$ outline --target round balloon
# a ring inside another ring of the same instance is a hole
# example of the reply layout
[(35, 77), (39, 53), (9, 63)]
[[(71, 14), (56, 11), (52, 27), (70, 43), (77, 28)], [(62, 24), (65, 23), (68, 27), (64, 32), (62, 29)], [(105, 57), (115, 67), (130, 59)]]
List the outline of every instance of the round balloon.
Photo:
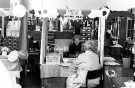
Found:
[(14, 7), (12, 12), (13, 14), (13, 16), (19, 17), (23, 17), (25, 15), (26, 11), (26, 8), (22, 5), (20, 4)]

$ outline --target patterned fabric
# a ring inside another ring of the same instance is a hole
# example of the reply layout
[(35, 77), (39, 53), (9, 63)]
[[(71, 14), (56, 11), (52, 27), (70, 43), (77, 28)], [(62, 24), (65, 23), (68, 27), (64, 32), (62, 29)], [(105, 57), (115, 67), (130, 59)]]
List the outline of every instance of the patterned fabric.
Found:
[(2, 45), (7, 47), (11, 50), (19, 50), (19, 38), (13, 37), (5, 37), (2, 42)]

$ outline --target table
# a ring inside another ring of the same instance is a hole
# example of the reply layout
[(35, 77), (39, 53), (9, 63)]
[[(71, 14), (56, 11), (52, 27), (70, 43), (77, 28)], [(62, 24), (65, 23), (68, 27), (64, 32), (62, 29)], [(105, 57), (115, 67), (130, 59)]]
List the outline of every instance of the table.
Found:
[(40, 75), (41, 73), (40, 77), (43, 78), (56, 77), (67, 77), (72, 74), (73, 74), (72, 69), (68, 66), (65, 65), (64, 67), (64, 64), (61, 64), (57, 65), (59, 64), (54, 65), (48, 64), (44, 64), (40, 66), (41, 71)]
[(48, 64), (44, 64), (40, 66), (41, 71), (40, 75), (42, 83), (41, 82), (42, 86), (41, 88), (65, 88), (66, 86), (66, 80), (68, 76), (73, 74), (72, 69), (68, 66), (65, 65), (64, 67), (64, 64), (61, 64), (57, 65), (59, 64), (54, 65)]
[(41, 84), (42, 87), (40, 88), (65, 88), (66, 86), (66, 81), (67, 77), (73, 74), (73, 72), (71, 68), (70, 67), (72, 63), (61, 63), (59, 64), (42, 64), (40, 67), (40, 75), (42, 83), (41, 82), (42, 86)]

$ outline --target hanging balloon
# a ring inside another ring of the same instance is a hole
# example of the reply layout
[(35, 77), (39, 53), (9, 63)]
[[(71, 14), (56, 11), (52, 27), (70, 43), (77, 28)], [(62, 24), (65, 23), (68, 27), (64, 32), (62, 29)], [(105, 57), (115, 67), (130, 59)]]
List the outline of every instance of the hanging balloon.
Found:
[(57, 10), (60, 16), (64, 16), (65, 13), (66, 15), (66, 10), (62, 9), (59, 9)]
[(84, 17), (86, 17), (92, 12), (89, 10), (82, 10), (82, 12), (81, 12)]
[(19, 17), (23, 17), (25, 15), (26, 11), (26, 9), (23, 5), (19, 4), (20, 5), (16, 5), (13, 9), (12, 14), (13, 12), (13, 16)]
[(47, 12), (46, 16), (50, 18), (56, 18), (58, 15), (58, 13), (56, 9), (48, 9)]
[(102, 12), (99, 10), (92, 10), (90, 14), (87, 16), (91, 18), (101, 17), (102, 16)]
[(46, 14), (47, 12), (47, 10), (43, 10), (43, 13)]

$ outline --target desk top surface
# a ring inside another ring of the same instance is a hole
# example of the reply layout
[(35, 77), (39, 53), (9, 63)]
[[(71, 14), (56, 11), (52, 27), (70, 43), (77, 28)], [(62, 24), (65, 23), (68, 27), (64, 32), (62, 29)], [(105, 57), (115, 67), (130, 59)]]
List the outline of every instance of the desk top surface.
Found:
[(133, 73), (134, 73), (133, 69), (127, 68), (123, 68), (121, 64), (120, 66), (105, 66), (105, 70), (114, 70), (115, 72), (115, 76), (113, 77), (108, 78), (118, 87), (116, 88), (125, 87), (124, 81), (125, 82), (126, 82), (130, 80), (133, 80)]

